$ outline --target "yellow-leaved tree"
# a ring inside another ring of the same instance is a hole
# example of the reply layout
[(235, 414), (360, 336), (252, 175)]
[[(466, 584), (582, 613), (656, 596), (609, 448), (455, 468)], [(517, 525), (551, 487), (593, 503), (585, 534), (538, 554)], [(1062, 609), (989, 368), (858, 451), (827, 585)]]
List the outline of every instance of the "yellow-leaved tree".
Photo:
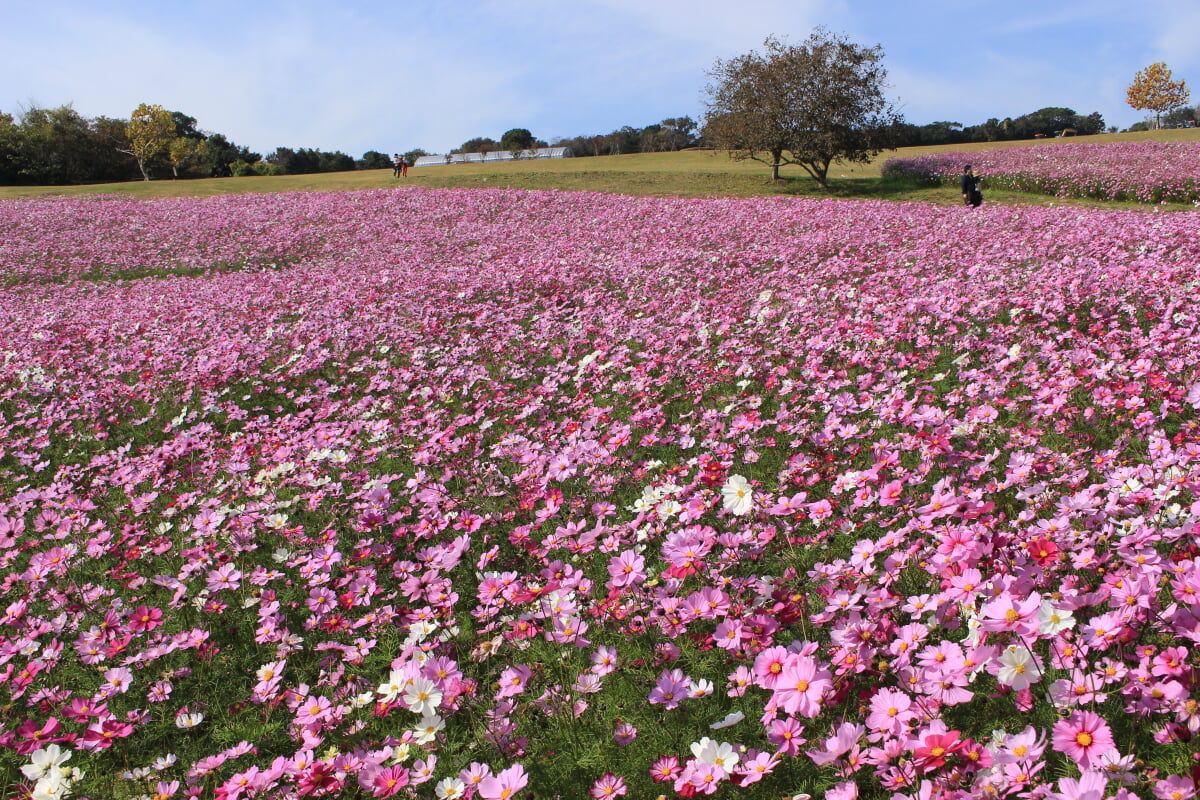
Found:
[(1136, 73), (1133, 81), (1127, 88), (1127, 103), (1136, 110), (1154, 111), (1157, 129), (1161, 115), (1186, 104), (1191, 96), (1184, 80), (1173, 81), (1171, 71), (1164, 62), (1157, 62)]
[(201, 160), (206, 152), (204, 141), (185, 137), (178, 137), (171, 140), (168, 146), (168, 158), (171, 164), (174, 177), (178, 178), (180, 169)]
[(161, 105), (141, 103), (131, 116), (127, 130), (130, 148), (118, 150), (129, 155), (136, 159), (144, 180), (149, 181), (150, 177), (147, 166), (151, 159), (168, 148), (176, 133), (175, 123), (172, 114)]

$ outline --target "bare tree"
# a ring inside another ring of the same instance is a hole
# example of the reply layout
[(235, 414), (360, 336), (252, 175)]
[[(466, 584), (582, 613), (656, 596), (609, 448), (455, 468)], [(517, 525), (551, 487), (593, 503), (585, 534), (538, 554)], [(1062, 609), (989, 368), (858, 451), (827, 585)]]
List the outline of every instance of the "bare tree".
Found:
[(803, 44), (791, 45), (772, 37), (765, 39), (763, 53), (753, 52), (728, 60), (718, 60), (711, 70), (704, 135), (716, 147), (728, 150), (734, 159), (753, 159), (771, 167), (773, 179), (779, 180), (780, 166), (797, 164), (826, 189), (829, 166), (834, 162), (864, 163), (892, 145), (891, 131), (903, 120), (884, 95), (886, 75), (881, 46), (865, 48), (818, 27)]

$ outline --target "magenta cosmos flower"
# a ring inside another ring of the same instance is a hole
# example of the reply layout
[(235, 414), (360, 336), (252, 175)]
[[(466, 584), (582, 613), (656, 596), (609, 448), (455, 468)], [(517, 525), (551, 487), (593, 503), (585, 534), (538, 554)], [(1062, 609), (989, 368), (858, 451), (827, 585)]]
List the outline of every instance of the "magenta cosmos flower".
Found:
[(1114, 747), (1114, 740), (1110, 728), (1101, 716), (1089, 711), (1076, 711), (1068, 719), (1060, 721), (1054, 725), (1052, 737), (1052, 748), (1073, 758), (1083, 771), (1089, 769), (1094, 761)]

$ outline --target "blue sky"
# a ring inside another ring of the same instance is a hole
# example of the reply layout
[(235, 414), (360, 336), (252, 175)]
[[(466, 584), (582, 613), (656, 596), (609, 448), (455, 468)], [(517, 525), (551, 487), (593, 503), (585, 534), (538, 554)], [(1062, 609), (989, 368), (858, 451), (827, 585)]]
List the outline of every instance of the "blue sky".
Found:
[(1200, 0), (664, 0), (475, 0), (346, 0), (342, 2), (229, 0), (133, 2), (0, 0), (0, 110), (15, 114), (31, 104), (49, 108), (70, 102), (84, 116), (127, 117), (139, 102), (158, 103), (198, 118), (198, 126), (265, 154), (279, 146), (340, 150), (356, 157), (371, 149), (389, 153), (419, 147), (441, 153), (475, 136), (499, 136), (519, 126), (546, 140), (645, 125), (675, 116), (703, 117), (705, 73), (716, 60), (758, 49), (768, 34), (799, 42), (818, 24), (864, 45), (882, 44), (893, 98), (910, 123), (948, 120), (971, 124), (1058, 105), (1102, 114), (1108, 124), (1126, 127), (1145, 116), (1125, 105), (1124, 89), (1138, 69), (1162, 60), (1200, 93)]

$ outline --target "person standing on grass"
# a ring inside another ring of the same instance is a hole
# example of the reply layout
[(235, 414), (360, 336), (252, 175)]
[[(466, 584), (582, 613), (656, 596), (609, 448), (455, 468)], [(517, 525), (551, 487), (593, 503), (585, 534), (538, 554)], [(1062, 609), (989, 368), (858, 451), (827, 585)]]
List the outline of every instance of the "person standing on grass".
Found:
[(399, 153), (393, 155), (393, 177), (395, 178), (400, 177), (402, 168), (403, 158)]
[(402, 177), (407, 177), (409, 166), (410, 168), (410, 163), (407, 156), (401, 156), (400, 161), (400, 168)]
[(976, 207), (980, 206), (982, 202), (982, 195), (979, 189), (979, 183), (978, 179), (973, 172), (972, 166), (969, 164), (964, 166), (961, 182), (961, 188), (963, 196), (964, 204)]

